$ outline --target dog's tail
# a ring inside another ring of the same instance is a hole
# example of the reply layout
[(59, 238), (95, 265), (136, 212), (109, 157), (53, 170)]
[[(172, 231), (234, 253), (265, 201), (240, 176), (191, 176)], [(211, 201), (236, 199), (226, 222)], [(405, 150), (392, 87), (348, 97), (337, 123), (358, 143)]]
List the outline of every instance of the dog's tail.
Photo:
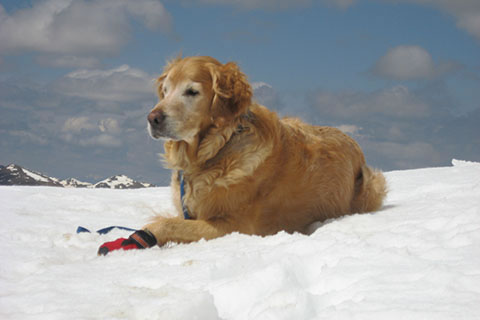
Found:
[(355, 182), (355, 194), (352, 203), (352, 213), (372, 212), (381, 208), (384, 199), (387, 193), (387, 187), (386, 180), (381, 171), (371, 169), (371, 168), (364, 164)]

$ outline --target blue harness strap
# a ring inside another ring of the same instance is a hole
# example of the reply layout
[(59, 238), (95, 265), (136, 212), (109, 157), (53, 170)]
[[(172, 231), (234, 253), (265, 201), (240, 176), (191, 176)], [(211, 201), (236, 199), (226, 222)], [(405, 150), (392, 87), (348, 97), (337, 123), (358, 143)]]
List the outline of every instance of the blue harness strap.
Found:
[[(137, 231), (137, 229), (135, 229), (119, 226), (112, 226), (104, 228), (95, 231), (100, 234), (104, 234), (108, 233), (114, 229), (117, 229), (129, 231)], [(92, 232), (88, 229), (84, 227), (80, 226), (79, 225), (75, 233), (82, 233), (86, 232), (89, 233)]]
[(189, 216), (188, 208), (187, 208), (184, 200), (185, 194), (185, 182), (184, 178), (183, 171), (179, 171), (180, 189), (180, 197), (182, 209), (184, 217), (184, 219), (188, 220), (192, 219), (190, 215)]
[[(180, 184), (180, 197), (184, 219), (189, 220), (193, 219), (192, 218), (189, 213), (184, 199), (185, 197), (185, 183), (184, 178), (183, 171), (179, 171), (179, 176), (178, 176)], [(131, 231), (138, 231), (135, 229), (119, 226), (111, 226), (109, 227), (103, 228), (96, 231), (96, 232), (100, 234), (104, 234), (108, 233), (114, 229), (117, 229)], [(75, 233), (84, 233), (84, 232), (88, 233), (92, 232), (90, 230), (84, 227), (80, 226), (79, 225)]]

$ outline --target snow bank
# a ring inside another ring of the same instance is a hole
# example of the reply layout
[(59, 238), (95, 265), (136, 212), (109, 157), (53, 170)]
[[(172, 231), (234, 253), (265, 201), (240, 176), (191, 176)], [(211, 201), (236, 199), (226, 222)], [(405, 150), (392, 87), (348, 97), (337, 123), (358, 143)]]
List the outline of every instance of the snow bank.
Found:
[(101, 243), (123, 236), (128, 236), (128, 232), (116, 231), (106, 235), (73, 233), (79, 224), (92, 230), (112, 225), (121, 225), (138, 228), (156, 214), (168, 215), (173, 211), (167, 187), (135, 190), (70, 189), (42, 187), (0, 187), (0, 211), (2, 218), (0, 229), (0, 319), (334, 319), (477, 319), (480, 312), (480, 164), (454, 160), (452, 167), (389, 172), (387, 176), (390, 192), (384, 208), (380, 212), (346, 217), (323, 224), (309, 236), (282, 233), (265, 238), (234, 234), (215, 240), (140, 251), (116, 252), (104, 257), (96, 257), (96, 250)]

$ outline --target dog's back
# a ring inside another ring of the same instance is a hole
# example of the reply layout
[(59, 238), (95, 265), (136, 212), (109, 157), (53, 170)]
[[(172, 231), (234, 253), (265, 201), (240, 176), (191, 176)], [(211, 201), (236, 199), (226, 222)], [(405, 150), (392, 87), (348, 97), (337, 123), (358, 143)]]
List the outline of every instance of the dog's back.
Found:
[[(298, 128), (310, 135), (314, 136), (312, 143), (318, 144), (319, 152), (331, 161), (336, 158), (343, 165), (339, 168), (344, 168), (343, 174), (349, 173), (350, 165), (355, 179), (353, 197), (350, 207), (349, 213), (360, 213), (376, 211), (380, 208), (387, 192), (385, 179), (381, 171), (375, 170), (366, 165), (363, 153), (356, 141), (338, 129), (331, 127), (313, 126), (294, 119), (283, 119), (284, 124)], [(332, 171), (339, 171), (336, 167)]]
[[(261, 201), (262, 213), (256, 220), (262, 233), (274, 233), (281, 230), (304, 232), (310, 223), (355, 213), (369, 212), (378, 210), (381, 206), (386, 193), (386, 183), (383, 174), (368, 167), (365, 163), (364, 155), (357, 143), (351, 138), (336, 128), (312, 126), (292, 117), (279, 120), (272, 154), (255, 176), (263, 178), (265, 182), (262, 187), (268, 190)], [(275, 122), (277, 117), (271, 114), (269, 121)], [(261, 112), (271, 112), (265, 110)]]

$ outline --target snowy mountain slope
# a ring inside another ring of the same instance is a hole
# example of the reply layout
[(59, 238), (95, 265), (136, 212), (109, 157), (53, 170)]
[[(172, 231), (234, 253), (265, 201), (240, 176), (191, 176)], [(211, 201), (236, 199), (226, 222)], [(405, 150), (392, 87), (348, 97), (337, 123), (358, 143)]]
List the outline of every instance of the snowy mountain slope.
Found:
[(480, 164), (454, 161), (452, 167), (390, 172), (386, 174), (391, 189), (384, 209), (374, 214), (355, 215), (331, 221), (320, 226), (309, 236), (282, 233), (265, 238), (233, 234), (216, 240), (137, 251), (116, 252), (104, 257), (96, 257), (96, 250), (101, 243), (123, 236), (128, 236), (129, 232), (115, 231), (106, 235), (73, 233), (79, 224), (92, 230), (112, 225), (121, 225), (138, 228), (157, 213), (166, 214), (173, 212), (168, 188), (157, 188), (120, 191), (105, 189), (72, 189), (37, 187), (0, 187), (0, 213), (2, 217), (0, 228), (0, 319), (383, 319), (478, 319), (480, 309)]
[(92, 187), (92, 184), (88, 182), (86, 182), (80, 181), (74, 178), (67, 178), (69, 179), (61, 180), (60, 182), (64, 187), (69, 188), (88, 188)]
[(72, 188), (99, 188), (122, 189), (132, 189), (154, 187), (156, 185), (136, 181), (124, 175), (117, 175), (103, 180), (95, 184), (80, 181), (74, 178), (69, 178), (64, 180), (60, 180), (56, 178), (47, 176), (43, 174), (27, 169), (15, 164), (11, 164), (7, 166), (0, 166), (0, 185), (13, 185), (36, 186), (50, 186)]
[(26, 185), (49, 186), (63, 186), (58, 179), (48, 177), (40, 173), (30, 170), (26, 169), (14, 164), (11, 164), (7, 166), (0, 166), (0, 185)]
[(154, 185), (146, 183), (137, 182), (130, 178), (125, 175), (116, 175), (101, 181), (93, 185), (93, 188), (99, 188), (122, 189), (133, 189), (150, 187), (154, 187)]

